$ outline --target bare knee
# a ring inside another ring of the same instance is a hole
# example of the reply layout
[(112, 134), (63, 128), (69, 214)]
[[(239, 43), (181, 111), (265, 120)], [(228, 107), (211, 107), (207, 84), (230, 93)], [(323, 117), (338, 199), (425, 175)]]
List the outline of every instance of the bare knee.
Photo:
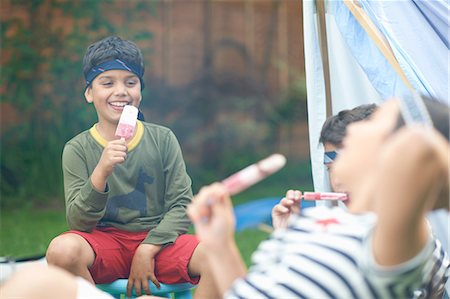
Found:
[(53, 239), (49, 245), (46, 254), (46, 259), (49, 264), (58, 266), (68, 270), (82, 266), (89, 267), (93, 262), (94, 258), (94, 254), (92, 249), (86, 240), (80, 236), (75, 234), (64, 234)]
[(188, 265), (188, 269), (190, 274), (196, 275), (200, 275), (202, 274), (209, 269), (209, 265), (204, 261), (207, 261), (207, 252), (205, 246), (200, 242), (195, 249)]

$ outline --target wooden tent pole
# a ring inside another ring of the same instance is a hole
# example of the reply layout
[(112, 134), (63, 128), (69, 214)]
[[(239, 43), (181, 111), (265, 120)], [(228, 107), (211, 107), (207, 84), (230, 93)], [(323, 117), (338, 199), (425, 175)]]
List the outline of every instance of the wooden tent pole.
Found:
[(316, 0), (317, 20), (318, 36), (322, 62), (325, 90), (326, 112), (327, 117), (332, 115), (332, 106), (331, 85), (330, 76), (329, 57), (328, 52), (327, 33), (326, 26), (325, 3), (326, 0)]
[(343, 0), (344, 3), (348, 8), (353, 15), (369, 36), (375, 43), (385, 57), (392, 66), (402, 80), (408, 88), (412, 91), (414, 91), (414, 89), (401, 68), (387, 40), (373, 23), (369, 16), (364, 11), (356, 0)]

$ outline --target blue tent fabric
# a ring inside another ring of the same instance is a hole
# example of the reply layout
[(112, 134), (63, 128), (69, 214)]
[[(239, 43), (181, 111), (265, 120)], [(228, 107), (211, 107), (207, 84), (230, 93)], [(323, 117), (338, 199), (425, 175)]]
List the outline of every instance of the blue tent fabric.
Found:
[[(271, 212), (273, 207), (278, 204), (282, 197), (270, 197), (266, 198), (256, 199), (249, 202), (237, 205), (234, 207), (234, 211), (236, 219), (236, 231), (241, 231), (247, 229), (256, 228), (259, 224), (263, 223), (271, 225)], [(301, 205), (302, 209), (308, 208), (314, 206), (314, 201), (302, 201)]]
[[(412, 85), (416, 90), (446, 103), (449, 104), (449, 45), (448, 40), (450, 7), (448, 1), (444, 0), (422, 1), (387, 1), (359, 0), (360, 5), (388, 41), (401, 68)], [(389, 69), (380, 64), (379, 73), (383, 74)], [(346, 6), (340, 1), (333, 1), (329, 3)], [(365, 68), (366, 63), (361, 61), (361, 65)], [(390, 94), (393, 95), (402, 95), (402, 93)], [(343, 24), (338, 21), (338, 25)]]
[(380, 95), (383, 100), (396, 95), (400, 96), (409, 92), (408, 88), (404, 84), (401, 79), (372, 39), (360, 25), (353, 15), (342, 1), (332, 1), (329, 6), (331, 12), (335, 18), (337, 26), (350, 51), (364, 71), (370, 82)]

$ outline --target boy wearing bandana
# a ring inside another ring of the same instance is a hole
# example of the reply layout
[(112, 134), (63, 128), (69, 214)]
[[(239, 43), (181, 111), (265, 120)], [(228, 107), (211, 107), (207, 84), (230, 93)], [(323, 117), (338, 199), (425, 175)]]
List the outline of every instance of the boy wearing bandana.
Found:
[(205, 258), (203, 247), (193, 235), (186, 234), (190, 222), (186, 214), (186, 208), (192, 199), (191, 180), (187, 173), (180, 146), (173, 132), (168, 128), (138, 120), (133, 136), (127, 140), (116, 137), (115, 132), (125, 104), (139, 107), (142, 97), (144, 66), (141, 50), (133, 43), (115, 36), (111, 36), (89, 45), (83, 61), (83, 70), (86, 81), (85, 96), (87, 102), (93, 104), (97, 112), (98, 122), (66, 143), (62, 157), (66, 211), (66, 216), (70, 230), (52, 240), (47, 251), (46, 257), (49, 264), (58, 266), (93, 283), (109, 283), (121, 278), (128, 278), (127, 295), (131, 295), (132, 287), (138, 295), (150, 294), (148, 284), (150, 279), (157, 287), (160, 282), (168, 284), (187, 282), (198, 284), (196, 295), (207, 298), (218, 297), (212, 292), (214, 283), (207, 273), (207, 269), (202, 262)]
[[(359, 121), (367, 120), (373, 113), (377, 107), (375, 104), (363, 104), (351, 109), (342, 110), (336, 115), (329, 117), (325, 122), (322, 127), (320, 135), (319, 142), (323, 144), (325, 150), (324, 155), (324, 164), (330, 171), (331, 166), (337, 155), (338, 150), (343, 146), (343, 141), (346, 134), (347, 127), (352, 123)], [(331, 187), (334, 192), (346, 192), (332, 172), (329, 171)]]

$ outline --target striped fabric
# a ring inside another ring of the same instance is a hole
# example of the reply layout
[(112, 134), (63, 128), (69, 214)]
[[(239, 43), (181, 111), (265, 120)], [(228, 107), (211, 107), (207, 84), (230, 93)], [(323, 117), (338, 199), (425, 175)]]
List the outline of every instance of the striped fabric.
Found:
[(413, 259), (396, 267), (384, 268), (374, 263), (370, 249), (370, 235), (376, 220), (375, 214), (352, 215), (339, 208), (314, 207), (304, 210), (305, 216), (293, 219), (288, 229), (275, 231), (269, 240), (262, 242), (252, 257), (253, 263), (245, 279), (236, 280), (229, 292), (226, 294), (226, 298), (341, 298), (345, 299), (356, 298), (441, 298), (449, 267), (449, 263), (439, 242), (431, 238), (426, 247)]

